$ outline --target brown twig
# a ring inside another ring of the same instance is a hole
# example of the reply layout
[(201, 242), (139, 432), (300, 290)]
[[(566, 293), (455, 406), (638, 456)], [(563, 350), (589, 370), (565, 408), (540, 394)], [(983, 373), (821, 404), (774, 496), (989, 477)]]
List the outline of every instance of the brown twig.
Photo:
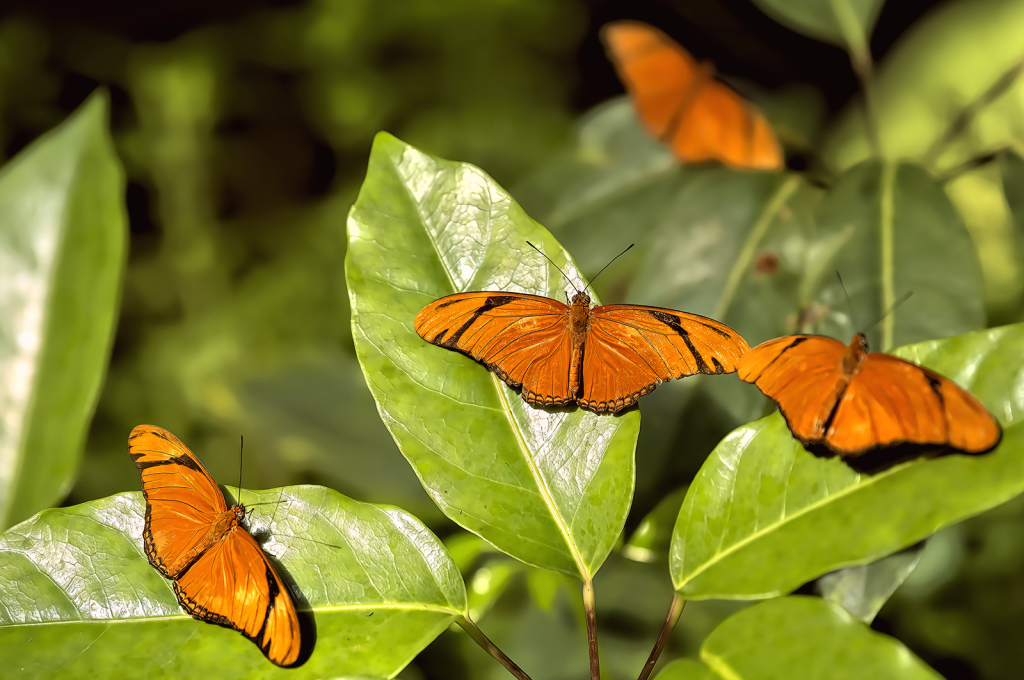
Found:
[(457, 621), (458, 625), (468, 633), (472, 639), (500, 663), (518, 680), (533, 680), (525, 672), (506, 655), (491, 641), (484, 634), (468, 616), (462, 616)]
[(684, 608), (686, 601), (681, 598), (678, 593), (675, 593), (672, 600), (666, 620), (653, 649), (645, 665), (637, 680), (647, 680), (653, 671), (656, 665), (662, 651)]
[(599, 653), (596, 624), (596, 603), (592, 580), (588, 578), (583, 582), (583, 599), (587, 631), (591, 680), (600, 680), (600, 670)]

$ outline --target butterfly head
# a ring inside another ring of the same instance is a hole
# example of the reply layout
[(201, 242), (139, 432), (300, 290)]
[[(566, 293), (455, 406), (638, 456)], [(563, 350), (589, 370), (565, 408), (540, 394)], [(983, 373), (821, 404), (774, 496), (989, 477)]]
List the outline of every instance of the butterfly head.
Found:
[(843, 360), (843, 367), (844, 373), (851, 375), (866, 357), (868, 352), (868, 345), (866, 337), (863, 333), (857, 333), (851, 340), (848, 353)]
[(589, 309), (590, 304), (591, 300), (588, 295), (584, 292), (577, 292), (572, 299), (572, 307), (583, 307)]
[(231, 510), (237, 522), (241, 523), (245, 519), (246, 515), (246, 510), (244, 506), (240, 505), (236, 505), (231, 508)]

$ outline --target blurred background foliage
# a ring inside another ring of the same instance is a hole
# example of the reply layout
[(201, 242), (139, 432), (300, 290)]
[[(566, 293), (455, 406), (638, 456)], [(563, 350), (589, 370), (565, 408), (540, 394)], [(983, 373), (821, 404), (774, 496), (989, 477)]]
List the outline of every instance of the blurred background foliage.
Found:
[[(599, 290), (605, 302), (628, 299), (710, 313), (729, 299), (696, 300), (685, 284), (649, 277), (651, 256), (686, 251), (687, 226), (729, 206), (723, 222), (749, 225), (778, 188), (775, 178), (706, 167), (682, 168), (636, 125), (622, 91), (596, 35), (606, 21), (630, 17), (657, 25), (702, 59), (712, 59), (730, 83), (761, 106), (786, 146), (791, 170), (811, 169), (827, 179), (867, 155), (857, 84), (844, 50), (788, 30), (746, 0), (630, 2), (619, 0), (514, 0), (245, 2), (234, 0), (156, 4), (11, 0), (0, 13), (0, 154), (6, 159), (62, 120), (101, 84), (111, 91), (113, 138), (128, 175), (130, 251), (114, 350), (70, 504), (138, 488), (137, 474), (124, 455), (127, 432), (141, 422), (160, 424), (190, 443), (222, 482), (238, 474), (238, 434), (248, 436), (242, 482), (251, 489), (309, 482), (324, 484), (358, 499), (400, 505), (446, 536), (468, 580), (474, 616), (511, 657), (528, 669), (559, 660), (549, 677), (578, 677), (586, 656), (578, 589), (562, 577), (529, 569), (455, 529), (432, 505), (381, 423), (353, 355), (343, 271), (346, 215), (362, 179), (373, 134), (382, 128), (433, 155), (476, 163), (503, 185), (593, 273), (632, 239), (640, 246), (602, 277)], [(1024, 160), (1024, 84), (1015, 78), (1024, 58), (1024, 2), (1017, 0), (891, 1), (882, 7), (870, 42), (877, 69), (880, 135), (887, 154), (924, 158), (966, 224), (981, 258), (988, 325), (1023, 321)], [(1016, 501), (943, 532), (928, 543), (917, 570), (883, 609), (874, 626), (895, 635), (949, 678), (1019, 678), (1024, 609), (1024, 504)], [(655, 529), (640, 522), (655, 507), (673, 517), (685, 485), (722, 434), (757, 414), (764, 403), (738, 403), (725, 380), (712, 399), (693, 399), (689, 381), (665, 386), (645, 401), (636, 498), (626, 533), (639, 532), (597, 575), (603, 662), (611, 677), (627, 677), (643, 664), (672, 593)], [(460, 633), (448, 632), (401, 677), (500, 678), (505, 673)], [(774, 229), (781, 276), (801, 277), (787, 262), (786, 240), (804, 230), (821, 196), (813, 185), (794, 187), (778, 208), (785, 228)], [(694, 653), (706, 633), (743, 603), (702, 602), (689, 605), (665, 657)], [(780, 314), (760, 324), (751, 344), (792, 330), (797, 319)], [(959, 125), (956, 136), (941, 142), (952, 121)], [(695, 266), (685, 259), (658, 268)]]

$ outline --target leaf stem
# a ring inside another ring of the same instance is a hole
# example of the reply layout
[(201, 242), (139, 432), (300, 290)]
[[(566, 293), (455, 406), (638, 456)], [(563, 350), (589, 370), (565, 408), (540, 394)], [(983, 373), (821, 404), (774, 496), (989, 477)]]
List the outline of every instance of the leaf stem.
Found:
[(846, 43), (853, 70), (861, 85), (865, 110), (865, 128), (874, 156), (882, 159), (882, 152), (878, 128), (878, 117), (874, 90), (873, 61), (867, 36), (848, 0), (830, 0), (830, 4), (843, 38)]
[(653, 649), (643, 669), (638, 677), (638, 680), (646, 680), (651, 675), (670, 634), (674, 628), (684, 608), (686, 601), (681, 598), (678, 593), (675, 593), (672, 600), (666, 620)]
[(519, 680), (533, 680), (520, 668), (491, 641), (486, 636), (471, 619), (466, 614), (457, 619), (458, 624), (471, 638), (509, 671), (509, 673)]
[(599, 653), (596, 624), (596, 603), (592, 579), (588, 578), (583, 582), (583, 600), (585, 612), (590, 663), (590, 670), (591, 680), (600, 680), (600, 670)]

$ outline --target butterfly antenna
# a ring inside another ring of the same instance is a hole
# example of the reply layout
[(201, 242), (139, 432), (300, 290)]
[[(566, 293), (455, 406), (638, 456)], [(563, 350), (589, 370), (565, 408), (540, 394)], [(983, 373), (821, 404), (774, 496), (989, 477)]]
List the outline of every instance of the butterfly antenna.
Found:
[(636, 243), (629, 245), (626, 249), (616, 256), (598, 272), (595, 276), (591, 278), (587, 286), (584, 290), (584, 292), (589, 288), (600, 275), (604, 271), (616, 260), (630, 250)]
[(243, 462), (244, 440), (244, 436), (240, 434), (240, 450), (239, 473), (239, 479), (237, 488), (238, 494), (236, 501), (241, 504), (241, 486), (242, 476)]
[(858, 326), (851, 299), (847, 290), (843, 282), (840, 274), (837, 269), (836, 274), (838, 279), (841, 287), (847, 299), (848, 305), (850, 312), (851, 319), (853, 320), (855, 329)]
[(533, 248), (547, 259), (553, 265), (558, 269), (570, 284), (576, 291), (578, 293), (580, 292), (573, 282), (557, 264), (549, 257), (535, 245), (528, 241), (526, 242), (529, 246)]
[(864, 330), (865, 333), (879, 323), (889, 315), (894, 312), (896, 308), (908, 300), (913, 293), (913, 291), (909, 291), (894, 303), (876, 320)]

